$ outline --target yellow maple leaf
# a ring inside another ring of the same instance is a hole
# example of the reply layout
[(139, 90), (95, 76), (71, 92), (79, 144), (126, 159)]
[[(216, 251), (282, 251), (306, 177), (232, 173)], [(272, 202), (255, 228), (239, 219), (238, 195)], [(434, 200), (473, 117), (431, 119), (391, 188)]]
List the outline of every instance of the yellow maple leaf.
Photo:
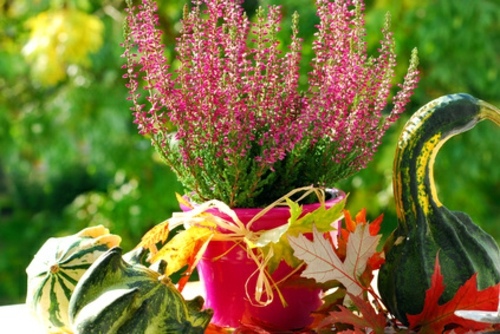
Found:
[(180, 270), (186, 266), (188, 266), (187, 274), (190, 274), (190, 268), (194, 268), (204, 251), (208, 243), (216, 231), (212, 230), (214, 229), (203, 226), (193, 226), (188, 229), (182, 231), (176, 235), (155, 254), (151, 258), (149, 261), (153, 263), (161, 259), (167, 262), (167, 269), (165, 274), (168, 276)]
[(147, 248), (150, 252), (153, 257), (158, 251), (156, 245), (158, 243), (163, 243), (167, 240), (169, 233), (169, 221), (167, 220), (156, 225), (148, 231), (146, 233), (141, 239), (141, 242), (137, 246), (137, 248), (142, 248), (140, 247)]

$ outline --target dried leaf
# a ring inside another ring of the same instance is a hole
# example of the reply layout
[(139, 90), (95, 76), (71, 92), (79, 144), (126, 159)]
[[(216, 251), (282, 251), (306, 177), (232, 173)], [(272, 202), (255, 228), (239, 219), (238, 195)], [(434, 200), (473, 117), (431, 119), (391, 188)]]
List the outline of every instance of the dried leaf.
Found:
[(435, 268), (431, 280), (431, 286), (426, 292), (424, 307), (421, 313), (416, 315), (407, 315), (411, 329), (418, 329), (420, 334), (433, 333), (442, 333), (446, 327), (453, 327), (455, 332), (477, 331), (487, 329), (490, 324), (473, 321), (458, 317), (454, 312), (458, 310), (468, 310), (493, 311), (497, 309), (499, 299), (500, 283), (496, 285), (480, 291), (477, 290), (477, 274), (475, 274), (458, 289), (453, 299), (441, 305), (438, 302), (445, 288), (438, 257), (436, 256)]
[(289, 225), (290, 224), (284, 224), (284, 225), (271, 229), (264, 231), (255, 242), (251, 242), (249, 241), (248, 240), (247, 245), (252, 248), (262, 248), (270, 244), (271, 243), (278, 243), (281, 237), (288, 231)]
[(302, 274), (305, 277), (312, 278), (321, 283), (334, 280), (341, 282), (348, 292), (355, 296), (360, 296), (363, 292), (365, 288), (364, 284), (360, 281), (360, 277), (366, 269), (368, 260), (376, 253), (376, 248), (380, 239), (381, 235), (373, 236), (371, 235), (367, 224), (359, 224), (350, 236), (347, 245), (345, 260), (343, 262), (335, 252), (330, 242), (313, 226), (313, 241), (311, 241), (303, 235), (296, 237), (289, 237), (290, 244), (294, 251), (294, 255), (306, 263), (306, 268)]

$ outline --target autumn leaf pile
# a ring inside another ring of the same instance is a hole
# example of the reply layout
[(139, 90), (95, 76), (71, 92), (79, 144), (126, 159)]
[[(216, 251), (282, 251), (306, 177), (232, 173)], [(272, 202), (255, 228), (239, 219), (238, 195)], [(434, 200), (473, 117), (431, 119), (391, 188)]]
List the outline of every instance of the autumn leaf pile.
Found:
[[(438, 255), (436, 259), (434, 272), (431, 278), (431, 285), (426, 294), (424, 307), (420, 314), (407, 314), (409, 326), (405, 327), (386, 310), (377, 292), (374, 284), (377, 271), (385, 261), (380, 232), (383, 219), (382, 215), (371, 222), (367, 221), (364, 209), (352, 217), (348, 210), (343, 210), (344, 219), (339, 222), (338, 228), (332, 231), (329, 224), (316, 226), (314, 222), (334, 221), (342, 212), (340, 207), (328, 210), (322, 209), (311, 215), (302, 216), (299, 204), (289, 201), (291, 217), (285, 230), (275, 242), (267, 241), (264, 246), (253, 250), (257, 252), (278, 254), (275, 258), (284, 260), (291, 265), (303, 266), (302, 276), (307, 279), (303, 284), (311, 284), (311, 280), (324, 290), (324, 303), (313, 315), (315, 320), (311, 326), (298, 333), (420, 333), (424, 334), (445, 333), (451, 334), (472, 333), (486, 333), (500, 330), (500, 324), (469, 320), (456, 315), (486, 311), (496, 313), (499, 305), (500, 283), (481, 291), (477, 290), (476, 275), (472, 276), (457, 292), (453, 299), (442, 305), (439, 300), (445, 288)], [(215, 226), (211, 223), (209, 213), (201, 224), (195, 225), (183, 232), (175, 234), (167, 243), (169, 232), (169, 221), (157, 225), (145, 235), (139, 246), (148, 248), (150, 252), (150, 261), (165, 260), (169, 263), (167, 275), (184, 270), (178, 285), (179, 290), (183, 289), (208, 243), (217, 234)], [(264, 328), (242, 326), (233, 333), (269, 333)], [(226, 333), (226, 330), (209, 326), (207, 333)], [(313, 224), (312, 236), (308, 234), (304, 226)], [(278, 264), (271, 261), (267, 265), (272, 268)], [(165, 243), (158, 251), (156, 245)]]
[(499, 304), (500, 283), (481, 291), (477, 291), (476, 275), (472, 276), (457, 292), (453, 299), (441, 305), (439, 300), (445, 288), (438, 257), (436, 259), (434, 272), (431, 278), (431, 286), (426, 292), (424, 308), (420, 314), (408, 315), (409, 327), (404, 327), (386, 311), (372, 283), (376, 271), (384, 263), (384, 254), (377, 250), (381, 237), (379, 233), (382, 220), (382, 215), (369, 224), (366, 219), (366, 213), (363, 209), (352, 219), (348, 211), (344, 211), (345, 215), (344, 226), (338, 232), (326, 234), (313, 231), (313, 241), (302, 235), (298, 237), (290, 237), (290, 243), (294, 251), (294, 255), (305, 262), (306, 267), (302, 275), (315, 280), (325, 291), (325, 303), (317, 313), (311, 333), (420, 333), (424, 334), (447, 333), (486, 333), (500, 330), (500, 325), (469, 320), (457, 316), (455, 311), (484, 311), (497, 312)]

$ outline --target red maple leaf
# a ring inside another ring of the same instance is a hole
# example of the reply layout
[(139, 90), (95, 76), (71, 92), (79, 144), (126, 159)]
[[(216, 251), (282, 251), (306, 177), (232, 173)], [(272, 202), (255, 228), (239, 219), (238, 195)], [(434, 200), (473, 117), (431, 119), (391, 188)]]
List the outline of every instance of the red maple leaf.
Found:
[(476, 331), (485, 330), (491, 327), (491, 324), (477, 322), (459, 317), (455, 315), (455, 310), (470, 310), (493, 311), (497, 309), (499, 300), (500, 284), (490, 287), (480, 291), (477, 290), (477, 272), (458, 289), (453, 299), (439, 306), (438, 301), (444, 291), (445, 287), (438, 257), (436, 256), (435, 268), (431, 280), (431, 287), (426, 291), (424, 307), (421, 313), (416, 315), (407, 315), (411, 330), (418, 330), (418, 334), (435, 333), (442, 333), (447, 329), (453, 328), (455, 333), (463, 333), (471, 331)]
[[(360, 315), (359, 316), (349, 309), (341, 305), (338, 306), (338, 311), (330, 312), (328, 316), (319, 324), (319, 328), (331, 327), (337, 323), (347, 324), (353, 326), (353, 333), (365, 333), (369, 329), (373, 333), (384, 333), (387, 321), (385, 314), (381, 313), (382, 312), (377, 313), (372, 305), (367, 301), (362, 298), (353, 295), (349, 295), (352, 301), (359, 311)], [(348, 333), (344, 331), (343, 333)]]

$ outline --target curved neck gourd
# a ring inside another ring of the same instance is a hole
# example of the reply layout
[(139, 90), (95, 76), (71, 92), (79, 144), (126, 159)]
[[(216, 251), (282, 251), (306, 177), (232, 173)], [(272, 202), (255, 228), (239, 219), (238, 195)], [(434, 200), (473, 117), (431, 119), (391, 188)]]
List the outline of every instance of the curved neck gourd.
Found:
[(432, 101), (416, 112), (406, 124), (399, 140), (395, 157), (393, 182), (398, 220), (398, 227), (387, 240), (384, 248), (386, 252), (386, 261), (380, 269), (378, 277), (378, 287), (382, 300), (390, 312), (403, 324), (408, 325), (407, 315), (420, 313), (424, 306), (426, 291), (431, 287), (431, 278), (438, 258), (445, 287), (439, 302), (444, 303), (451, 300), (460, 287), (476, 273), (478, 289), (484, 289), (500, 282), (500, 249), (492, 237), (473, 222), (466, 213), (447, 209), (438, 199), (433, 178), (433, 166), (436, 155), (446, 140), (473, 127), (483, 119), (489, 119), (500, 126), (500, 110), (467, 94), (456, 94), (445, 96)]
[(434, 210), (442, 206), (437, 196), (434, 182), (433, 171), (434, 160), (439, 150), (446, 141), (453, 136), (466, 131), (470, 129), (483, 119), (489, 119), (500, 126), (500, 110), (489, 104), (466, 94), (452, 94), (436, 100), (422, 108), (410, 119), (400, 137), (395, 156), (393, 181), (399, 227), (407, 231), (413, 228)]

